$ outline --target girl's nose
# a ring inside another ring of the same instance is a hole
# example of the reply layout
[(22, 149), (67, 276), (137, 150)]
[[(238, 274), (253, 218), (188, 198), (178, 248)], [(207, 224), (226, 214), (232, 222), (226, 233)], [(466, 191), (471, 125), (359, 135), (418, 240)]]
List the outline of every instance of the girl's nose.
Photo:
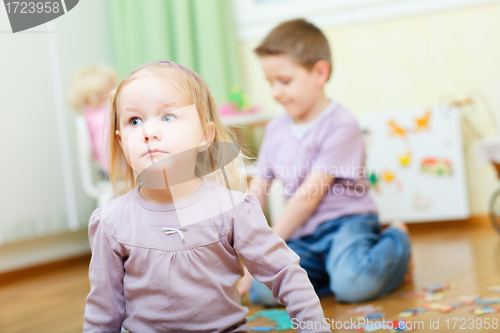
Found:
[(146, 141), (144, 142), (149, 142), (150, 138), (149, 140), (150, 137), (154, 140), (158, 140), (158, 137), (155, 135), (152, 136), (145, 136), (144, 140)]
[(144, 142), (148, 142), (156, 140), (161, 140), (161, 137), (160, 132), (157, 128), (157, 127), (152, 120), (152, 123), (147, 122), (149, 123), (147, 125), (143, 125), (143, 128)]

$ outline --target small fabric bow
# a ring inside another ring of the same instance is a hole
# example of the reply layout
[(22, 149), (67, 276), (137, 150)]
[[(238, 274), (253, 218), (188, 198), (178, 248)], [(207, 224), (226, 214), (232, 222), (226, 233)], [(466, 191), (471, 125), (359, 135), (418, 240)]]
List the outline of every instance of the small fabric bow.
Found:
[(181, 227), (174, 228), (166, 227), (162, 227), (162, 231), (164, 231), (167, 235), (171, 234), (178, 233), (182, 240), (184, 240), (184, 236), (181, 230), (180, 231)]

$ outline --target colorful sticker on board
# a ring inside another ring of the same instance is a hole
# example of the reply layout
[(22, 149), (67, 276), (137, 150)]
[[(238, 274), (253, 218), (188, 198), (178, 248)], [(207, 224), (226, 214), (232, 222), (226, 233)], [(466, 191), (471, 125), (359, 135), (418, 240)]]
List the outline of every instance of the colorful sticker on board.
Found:
[(382, 178), (385, 182), (389, 183), (393, 182), (396, 178), (396, 174), (394, 172), (390, 171), (384, 171), (382, 174)]
[(374, 173), (369, 175), (368, 178), (372, 187), (375, 191), (376, 193), (380, 193), (381, 191), (380, 184), (384, 183), (390, 186), (391, 186), (393, 183), (397, 191), (402, 191), (404, 186), (403, 187), (403, 182), (398, 178), (396, 173), (390, 170), (386, 170), (382, 172), (381, 172), (380, 176)]
[(421, 173), (429, 175), (438, 176), (452, 176), (452, 166), (450, 160), (443, 158), (427, 158), (422, 161), (420, 169)]
[(417, 117), (415, 120), (416, 127), (415, 131), (417, 132), (423, 130), (429, 130), (429, 122), (431, 115), (431, 111), (429, 110), (427, 110), (423, 117)]
[(377, 174), (374, 173), (369, 175), (368, 179), (373, 189), (374, 189), (376, 193), (380, 193), (380, 189), (378, 183), (379, 185), (379, 178)]
[(399, 153), (398, 158), (400, 166), (404, 167), (408, 167), (410, 165), (411, 161), (411, 154), (410, 152), (406, 152), (408, 153), (400, 154)]
[(370, 147), (372, 139), (371, 130), (367, 128), (363, 128), (365, 129), (362, 129), (362, 135), (365, 146), (366, 147)]
[(399, 136), (404, 139), (406, 139), (407, 130), (404, 128), (398, 125), (395, 121), (391, 120), (387, 122), (390, 128), (390, 135), (393, 136)]

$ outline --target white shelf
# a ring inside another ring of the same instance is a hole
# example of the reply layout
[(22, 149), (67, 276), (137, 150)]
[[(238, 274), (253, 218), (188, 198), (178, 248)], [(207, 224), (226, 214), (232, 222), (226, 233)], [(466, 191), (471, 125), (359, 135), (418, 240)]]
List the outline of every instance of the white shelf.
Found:
[(236, 115), (226, 116), (219, 116), (223, 124), (228, 127), (245, 126), (253, 125), (254, 124), (266, 122), (273, 118), (275, 115), (268, 112), (261, 111), (256, 113)]

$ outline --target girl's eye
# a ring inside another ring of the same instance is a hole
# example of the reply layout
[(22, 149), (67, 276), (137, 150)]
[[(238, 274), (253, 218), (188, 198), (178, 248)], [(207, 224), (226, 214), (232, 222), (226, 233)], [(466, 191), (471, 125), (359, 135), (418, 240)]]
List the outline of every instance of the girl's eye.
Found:
[(142, 123), (142, 120), (138, 119), (140, 118), (135, 117), (133, 119), (132, 117), (129, 121), (129, 122), (132, 126), (136, 126)]
[(169, 122), (170, 122), (176, 119), (177, 118), (173, 115), (171, 114), (167, 114), (162, 117), (162, 121)]
[(289, 84), (291, 80), (281, 80), (280, 82), (285, 85)]

